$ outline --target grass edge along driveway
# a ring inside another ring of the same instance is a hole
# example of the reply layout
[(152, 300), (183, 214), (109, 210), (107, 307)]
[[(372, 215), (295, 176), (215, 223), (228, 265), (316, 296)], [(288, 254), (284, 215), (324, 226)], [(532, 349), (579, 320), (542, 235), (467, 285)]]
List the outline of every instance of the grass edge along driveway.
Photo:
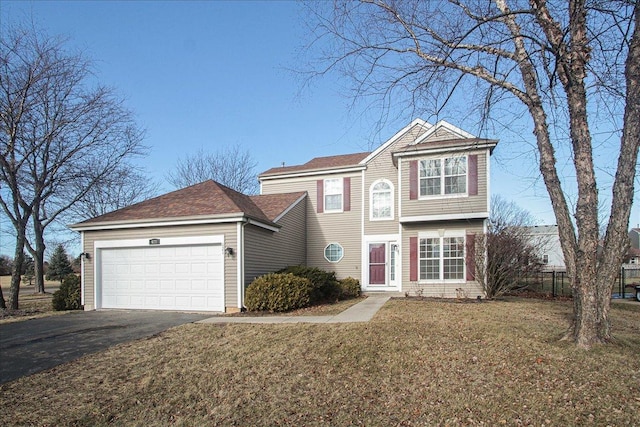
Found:
[(615, 343), (585, 352), (559, 340), (567, 327), (572, 303), (517, 299), (508, 301), (465, 304), (438, 301), (396, 299), (387, 303), (369, 324), (202, 325), (191, 324), (173, 328), (155, 337), (124, 344), (59, 367), (0, 386), (0, 425), (266, 425), (577, 425), (634, 425), (640, 412), (640, 307), (613, 305)]

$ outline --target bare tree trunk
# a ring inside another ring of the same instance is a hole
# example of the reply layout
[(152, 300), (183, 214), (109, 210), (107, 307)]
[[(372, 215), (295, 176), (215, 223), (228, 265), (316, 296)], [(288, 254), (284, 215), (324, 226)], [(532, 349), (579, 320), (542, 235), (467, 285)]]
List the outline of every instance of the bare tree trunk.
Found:
[(21, 273), (24, 261), (24, 248), (26, 239), (25, 230), (17, 230), (15, 253), (11, 279), (10, 289), (9, 308), (13, 310), (18, 310), (19, 306), (19, 293), (21, 278)]
[(629, 47), (629, 51), (625, 66), (626, 94), (626, 103), (624, 115), (624, 126), (621, 142), (620, 155), (614, 185), (610, 221), (608, 225), (603, 245), (602, 255), (599, 264), (597, 288), (598, 308), (598, 334), (603, 340), (611, 340), (611, 324), (609, 316), (611, 294), (623, 255), (626, 251), (629, 244), (627, 232), (632, 200), (634, 192), (634, 183), (638, 154), (640, 147), (640, 5), (636, 3), (634, 11), (634, 32)]
[(35, 284), (34, 293), (41, 294), (45, 294), (44, 275), (44, 254), (46, 247), (44, 240), (44, 228), (41, 223), (34, 214), (33, 219), (33, 224), (35, 244), (33, 247), (28, 241), (27, 246), (34, 260)]
[(1, 287), (0, 288), (0, 309), (5, 309), (7, 308), (6, 303)]

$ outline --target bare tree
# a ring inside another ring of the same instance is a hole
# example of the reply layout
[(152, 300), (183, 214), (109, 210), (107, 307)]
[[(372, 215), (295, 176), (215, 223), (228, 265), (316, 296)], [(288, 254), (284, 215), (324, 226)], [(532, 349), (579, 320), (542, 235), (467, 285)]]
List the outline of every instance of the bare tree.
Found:
[[(143, 132), (136, 125), (131, 112), (127, 110), (112, 89), (92, 84), (91, 63), (80, 54), (66, 50), (62, 39), (48, 37), (32, 28), (4, 27), (0, 43), (0, 145), (2, 167), (0, 203), (16, 229), (16, 253), (10, 300), (11, 309), (18, 309), (19, 277), (16, 273), (22, 267), (24, 246), (30, 251), (35, 261), (36, 292), (44, 292), (43, 268), (45, 247), (44, 233), (47, 228), (105, 177), (110, 175), (124, 161), (145, 151), (141, 144)], [(34, 242), (26, 238), (29, 221)]]
[(103, 177), (80, 199), (70, 208), (69, 213), (70, 220), (79, 221), (99, 216), (104, 214), (156, 196), (159, 191), (158, 185), (151, 180), (146, 174), (130, 165), (122, 164), (111, 173)]
[(211, 153), (201, 149), (196, 153), (179, 159), (176, 164), (175, 170), (167, 174), (166, 178), (168, 182), (176, 188), (180, 188), (196, 184), (210, 179), (216, 181), (241, 193), (252, 195), (258, 193), (258, 182), (255, 170), (257, 163), (253, 158), (250, 152), (237, 146), (232, 146)]
[(491, 197), (491, 213), (487, 225), (487, 232), (483, 235), (476, 236), (475, 245), (472, 252), (475, 257), (476, 279), (483, 288), (487, 298), (491, 299), (499, 297), (518, 288), (520, 279), (538, 272), (541, 265), (539, 257), (540, 250), (548, 243), (543, 239), (533, 239), (529, 231), (536, 221), (531, 214), (514, 203), (508, 201), (497, 195)]
[[(322, 55), (324, 67), (316, 70), (320, 75), (337, 68), (351, 78), (357, 96), (379, 96), (384, 103), (396, 105), (398, 96), (406, 95), (413, 109), (426, 109), (437, 114), (451, 101), (456, 90), (463, 91), (465, 103), (479, 97), (481, 102), (477, 109), (483, 117), (490, 117), (498, 104), (517, 102), (526, 111), (533, 125), (540, 171), (554, 211), (574, 298), (574, 321), (566, 337), (584, 348), (611, 339), (610, 294), (623, 254), (631, 207), (640, 141), (640, 4), (632, 0), (569, 0), (561, 2), (542, 0), (493, 0), (405, 1), (367, 0), (359, 2), (336, 0), (329, 10), (322, 4), (312, 3), (317, 46), (327, 46)], [(598, 198), (608, 186), (597, 179), (593, 153), (600, 143), (594, 144), (591, 129), (596, 119), (611, 121), (619, 130), (619, 146), (605, 145), (607, 158), (617, 160), (611, 184), (609, 218), (601, 248), (599, 252)], [(509, 105), (499, 113), (521, 114), (522, 110)], [(566, 197), (574, 191), (577, 195), (573, 211)], [(562, 183), (562, 166), (573, 170)], [(567, 153), (558, 167), (558, 152)], [(551, 135), (566, 136), (567, 144)]]

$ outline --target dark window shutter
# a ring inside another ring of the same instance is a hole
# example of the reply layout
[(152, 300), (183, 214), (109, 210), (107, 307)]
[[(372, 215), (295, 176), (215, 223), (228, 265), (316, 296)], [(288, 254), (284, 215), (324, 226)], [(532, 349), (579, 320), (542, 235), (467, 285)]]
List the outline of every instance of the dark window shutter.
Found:
[(350, 193), (351, 187), (350, 189), (351, 178), (346, 176), (343, 180), (343, 211), (350, 211)]
[(410, 248), (409, 266), (410, 274), (410, 278), (409, 276), (410, 281), (418, 281), (418, 237), (410, 237), (409, 242)]
[(324, 181), (322, 180), (318, 180), (317, 183), (317, 213), (323, 213), (324, 193)]
[(467, 251), (466, 256), (466, 280), (471, 281), (475, 280), (476, 268), (475, 258), (476, 250), (476, 238), (475, 234), (466, 234), (466, 247)]
[(409, 200), (416, 200), (418, 197), (418, 160), (414, 160), (409, 163), (410, 184), (409, 187)]
[(478, 195), (478, 155), (468, 155), (468, 180), (469, 184), (468, 193), (471, 197), (472, 196)]

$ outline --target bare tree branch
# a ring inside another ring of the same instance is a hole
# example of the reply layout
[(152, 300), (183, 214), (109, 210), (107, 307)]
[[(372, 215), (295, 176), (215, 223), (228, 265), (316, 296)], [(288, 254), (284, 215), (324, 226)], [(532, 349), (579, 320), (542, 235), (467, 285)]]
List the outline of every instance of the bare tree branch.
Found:
[(166, 178), (168, 182), (176, 188), (180, 188), (192, 185), (208, 180), (214, 180), (241, 193), (248, 194), (258, 194), (258, 182), (255, 170), (257, 163), (253, 158), (249, 150), (245, 150), (238, 146), (231, 146), (212, 153), (201, 148), (197, 153), (179, 159), (176, 164), (175, 170), (167, 173)]

